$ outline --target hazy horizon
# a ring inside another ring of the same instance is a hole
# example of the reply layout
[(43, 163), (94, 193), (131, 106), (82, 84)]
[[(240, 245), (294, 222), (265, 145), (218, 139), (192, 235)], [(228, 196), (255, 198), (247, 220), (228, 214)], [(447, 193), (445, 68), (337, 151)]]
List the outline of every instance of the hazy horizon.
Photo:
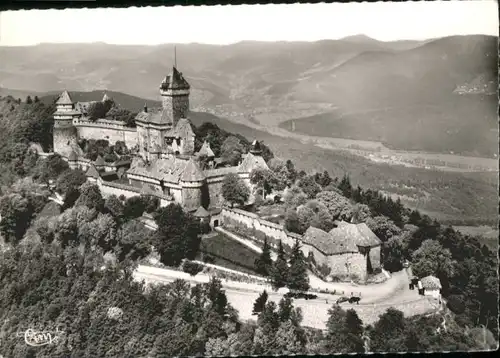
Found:
[[(417, 2), (391, 3), (383, 2), (371, 3), (295, 4), (208, 6), (146, 7), (50, 10), (8, 11), (0, 13), (0, 46), (30, 46), (49, 43), (60, 44), (104, 43), (111, 45), (149, 45), (182, 44), (227, 45), (243, 42), (312, 42), (341, 39), (350, 36), (363, 35), (382, 42), (405, 41), (422, 41), (458, 35), (483, 35), (498, 36), (497, 2), (488, 0), (481, 1)], [(31, 26), (19, 26), (20, 22)]]

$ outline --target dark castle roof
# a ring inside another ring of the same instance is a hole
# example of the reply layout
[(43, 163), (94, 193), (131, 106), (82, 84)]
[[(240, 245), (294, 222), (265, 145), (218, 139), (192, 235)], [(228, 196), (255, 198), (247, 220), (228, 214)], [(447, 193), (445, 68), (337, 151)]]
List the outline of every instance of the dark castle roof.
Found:
[(56, 104), (61, 105), (68, 105), (73, 104), (73, 102), (68, 92), (68, 91), (65, 90), (59, 97), (56, 103)]
[(175, 127), (166, 133), (165, 137), (176, 138), (190, 138), (195, 136), (195, 135), (192, 129), (191, 124), (189, 120), (185, 118), (180, 118)]
[(99, 173), (95, 167), (95, 166), (91, 164), (88, 169), (86, 173), (86, 176), (91, 177), (97, 179), (100, 177)]
[(206, 141), (205, 140), (202, 146), (197, 154), (198, 156), (215, 157), (215, 155), (211, 148), (209, 143)]
[(189, 84), (184, 78), (181, 72), (178, 71), (175, 66), (174, 66), (171, 72), (164, 79), (161, 84), (160, 89), (163, 90), (187, 90), (191, 89)]
[(196, 162), (191, 158), (188, 162), (180, 178), (182, 181), (187, 182), (194, 182), (201, 181), (205, 179), (205, 174), (204, 176), (203, 172)]
[(106, 164), (102, 156), (100, 155), (98, 155), (94, 163), (95, 166), (104, 166)]
[(200, 218), (205, 218), (210, 216), (210, 214), (206, 209), (201, 206), (193, 213), (193, 216)]
[(333, 229), (328, 233), (320, 229), (313, 227), (309, 227), (302, 238), (303, 242), (312, 245), (327, 255), (358, 252), (358, 247), (373, 247), (378, 246), (382, 243), (377, 236), (370, 230), (366, 224), (352, 224), (344, 222), (340, 222), (338, 227)]

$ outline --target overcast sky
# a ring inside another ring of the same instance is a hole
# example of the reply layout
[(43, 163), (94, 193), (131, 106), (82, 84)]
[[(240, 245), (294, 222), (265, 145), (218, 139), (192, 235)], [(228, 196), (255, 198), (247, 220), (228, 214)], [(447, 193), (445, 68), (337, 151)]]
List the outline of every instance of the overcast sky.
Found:
[(208, 7), (173, 7), (106, 9), (8, 11), (0, 14), (0, 45), (32, 45), (44, 42), (103, 42), (115, 44), (139, 44), (188, 43), (227, 44), (245, 40), (272, 41), (315, 41), (323, 39), (336, 39), (361, 33), (383, 41), (406, 39), (426, 39), (453, 35), (480, 34), (498, 35), (498, 20), (497, 1), (477, 1), (377, 3), (321, 4), (265, 5), (218, 6)]

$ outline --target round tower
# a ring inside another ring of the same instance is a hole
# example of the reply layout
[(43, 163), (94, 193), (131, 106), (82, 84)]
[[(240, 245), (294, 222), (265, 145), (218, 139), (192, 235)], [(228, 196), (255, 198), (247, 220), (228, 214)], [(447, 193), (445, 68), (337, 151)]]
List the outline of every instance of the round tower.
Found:
[(75, 104), (72, 100), (68, 92), (64, 91), (56, 102), (56, 111), (54, 115), (53, 142), (53, 151), (68, 159), (73, 151), (73, 147), (78, 145), (77, 142), (77, 131), (73, 124), (73, 119), (80, 116), (80, 112), (75, 110)]
[(180, 178), (180, 185), (182, 188), (182, 204), (186, 210), (193, 211), (197, 209), (201, 206), (208, 207), (207, 197), (206, 193), (207, 189), (205, 176), (198, 164), (191, 158), (188, 162)]

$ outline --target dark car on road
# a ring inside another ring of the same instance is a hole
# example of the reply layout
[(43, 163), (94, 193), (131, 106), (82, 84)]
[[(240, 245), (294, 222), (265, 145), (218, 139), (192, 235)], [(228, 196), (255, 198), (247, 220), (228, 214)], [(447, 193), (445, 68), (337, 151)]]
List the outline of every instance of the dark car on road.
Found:
[(288, 292), (283, 296), (286, 298), (293, 298), (298, 299), (303, 298), (307, 300), (312, 299), (316, 299), (317, 297), (317, 295), (301, 292)]
[(344, 302), (348, 302), (352, 304), (355, 303), (359, 304), (361, 297), (357, 296), (353, 296), (349, 297), (345, 296), (341, 296), (338, 300), (337, 298), (336, 304), (339, 304)]

